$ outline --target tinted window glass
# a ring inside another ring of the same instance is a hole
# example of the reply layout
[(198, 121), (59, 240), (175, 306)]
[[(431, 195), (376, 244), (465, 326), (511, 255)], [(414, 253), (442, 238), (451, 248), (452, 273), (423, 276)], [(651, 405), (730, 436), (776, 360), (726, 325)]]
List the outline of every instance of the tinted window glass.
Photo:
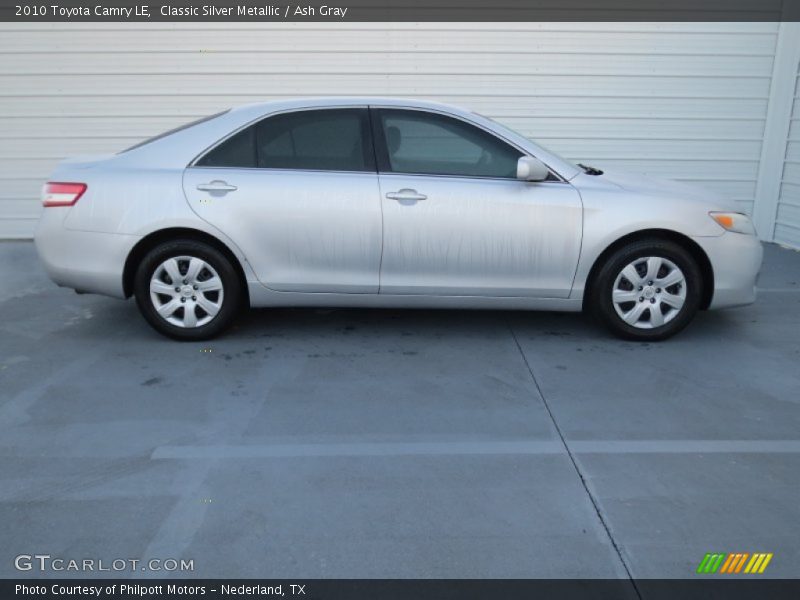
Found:
[(358, 109), (330, 109), (293, 112), (267, 118), (257, 126), (257, 148), (258, 166), (263, 168), (362, 171), (374, 171), (372, 151), (369, 140), (366, 111)]
[(255, 127), (251, 126), (233, 136), (219, 145), (196, 162), (197, 166), (214, 167), (228, 167), (251, 168), (256, 167), (255, 148)]
[(481, 177), (515, 178), (517, 162), (522, 153), (484, 130), (454, 118), (418, 111), (380, 110), (380, 120), (388, 155), (389, 169), (394, 172), (403, 173)]

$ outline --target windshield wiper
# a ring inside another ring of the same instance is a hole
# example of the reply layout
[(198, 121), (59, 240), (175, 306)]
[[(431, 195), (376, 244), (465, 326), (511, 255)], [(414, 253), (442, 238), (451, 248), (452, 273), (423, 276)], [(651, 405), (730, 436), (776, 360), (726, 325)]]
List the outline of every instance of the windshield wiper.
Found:
[(601, 175), (605, 172), (599, 169), (579, 163), (578, 166), (582, 168), (586, 174), (597, 176)]

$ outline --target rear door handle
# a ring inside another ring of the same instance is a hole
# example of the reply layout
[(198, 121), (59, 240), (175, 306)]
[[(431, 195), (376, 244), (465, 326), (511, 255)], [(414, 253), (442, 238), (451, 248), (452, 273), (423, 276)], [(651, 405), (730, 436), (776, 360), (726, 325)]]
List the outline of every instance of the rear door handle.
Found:
[(224, 181), (219, 180), (215, 180), (208, 183), (199, 184), (195, 187), (200, 191), (217, 192), (229, 192), (238, 190), (237, 186), (231, 185)]
[(401, 201), (421, 201), (427, 199), (427, 196), (419, 193), (413, 189), (405, 188), (395, 192), (390, 192), (386, 194), (386, 198)]

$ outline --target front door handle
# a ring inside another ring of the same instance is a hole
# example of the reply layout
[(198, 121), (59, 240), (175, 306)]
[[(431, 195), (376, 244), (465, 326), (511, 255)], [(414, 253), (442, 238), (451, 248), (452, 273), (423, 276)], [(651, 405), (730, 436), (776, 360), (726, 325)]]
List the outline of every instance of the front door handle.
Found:
[(195, 187), (200, 191), (217, 192), (229, 192), (238, 190), (237, 186), (231, 185), (224, 181), (219, 180), (215, 180), (208, 183), (199, 184)]
[(401, 201), (421, 201), (427, 199), (427, 196), (419, 193), (413, 189), (405, 188), (395, 192), (390, 192), (386, 194), (386, 198)]

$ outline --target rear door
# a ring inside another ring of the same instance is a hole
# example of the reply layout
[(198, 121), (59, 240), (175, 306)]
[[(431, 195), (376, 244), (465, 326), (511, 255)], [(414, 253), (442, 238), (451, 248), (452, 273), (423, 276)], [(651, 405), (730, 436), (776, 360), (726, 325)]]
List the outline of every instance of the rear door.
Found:
[(366, 107), (348, 107), (301, 110), (273, 115), (236, 133), (213, 148), (186, 170), (184, 177), (185, 194), (195, 212), (230, 237), (241, 249), (261, 282), (269, 288), (280, 291), (361, 293), (378, 293), (382, 238), (381, 208), (368, 113)]

